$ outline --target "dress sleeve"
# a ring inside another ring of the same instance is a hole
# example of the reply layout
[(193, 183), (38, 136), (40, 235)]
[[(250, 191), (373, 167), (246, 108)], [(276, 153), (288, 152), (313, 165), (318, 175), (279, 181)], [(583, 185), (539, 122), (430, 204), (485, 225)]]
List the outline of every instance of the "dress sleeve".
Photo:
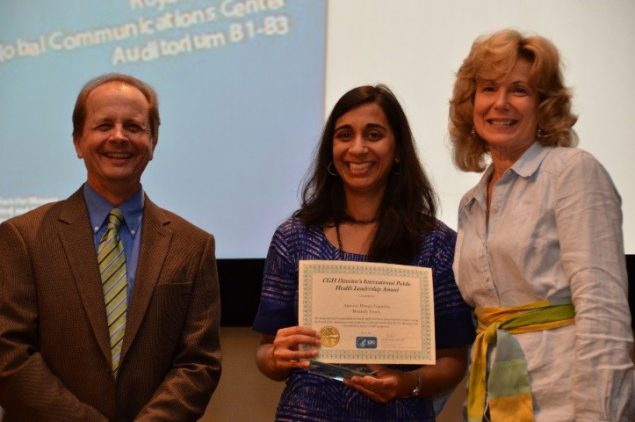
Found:
[(452, 268), (456, 238), (456, 233), (443, 225), (440, 230), (435, 232), (429, 263), (423, 265), (432, 267), (433, 274), (435, 317), (435, 336), (437, 349), (468, 347), (474, 339), (475, 333), (471, 309), (464, 301), (456, 285)]
[(590, 154), (581, 151), (570, 159), (563, 171), (556, 176), (556, 199), (555, 215), (563, 268), (570, 282), (572, 298), (576, 313), (575, 321), (575, 351), (572, 379), (574, 405), (576, 420), (611, 421), (632, 420), (635, 375), (630, 355), (633, 343), (627, 295), (627, 279), (622, 234), (621, 200), (607, 172)]
[(253, 325), (253, 329), (264, 334), (274, 335), (281, 328), (297, 325), (296, 305), (297, 301), (297, 267), (290, 255), (290, 250), (284, 225), (277, 229), (271, 241), (265, 264), (259, 307)]

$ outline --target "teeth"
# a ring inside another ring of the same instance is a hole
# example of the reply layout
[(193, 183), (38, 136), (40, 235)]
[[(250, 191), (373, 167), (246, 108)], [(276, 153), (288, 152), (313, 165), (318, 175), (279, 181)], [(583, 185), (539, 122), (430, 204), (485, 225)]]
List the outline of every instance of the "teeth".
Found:
[(368, 169), (371, 165), (370, 161), (365, 163), (349, 163), (349, 166), (352, 171), (362, 171)]
[(489, 120), (489, 123), (496, 126), (510, 126), (514, 124), (515, 122), (515, 120)]
[(110, 158), (121, 159), (129, 158), (132, 155), (128, 153), (109, 152), (111, 153), (105, 153), (106, 156)]

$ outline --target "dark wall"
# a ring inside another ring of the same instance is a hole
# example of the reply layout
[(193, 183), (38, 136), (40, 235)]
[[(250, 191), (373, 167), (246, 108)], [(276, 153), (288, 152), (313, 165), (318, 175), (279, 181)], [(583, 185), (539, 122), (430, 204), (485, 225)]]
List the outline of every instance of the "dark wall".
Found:
[[(264, 259), (219, 259), (218, 268), (221, 291), (222, 313), (221, 326), (251, 326), (258, 306), (263, 272)], [(629, 276), (629, 301), (631, 309), (631, 316), (635, 315), (635, 255), (626, 255), (627, 269)], [(632, 324), (635, 330), (635, 319), (632, 318)]]
[(221, 326), (251, 326), (255, 316), (259, 302), (264, 263), (264, 259), (218, 259), (218, 268), (221, 296), (221, 304), (222, 308), (221, 321)]

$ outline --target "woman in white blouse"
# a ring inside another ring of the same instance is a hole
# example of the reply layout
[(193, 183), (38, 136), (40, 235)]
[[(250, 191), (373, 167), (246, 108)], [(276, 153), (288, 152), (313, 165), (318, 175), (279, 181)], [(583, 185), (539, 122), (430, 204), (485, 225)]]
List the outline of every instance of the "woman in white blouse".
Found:
[(480, 333), (474, 345), (470, 373), (467, 412), (468, 420), (561, 421), (635, 421), (635, 371), (631, 356), (633, 341), (627, 297), (627, 278), (623, 251), (621, 200), (605, 168), (589, 153), (574, 147), (578, 140), (572, 128), (578, 118), (571, 113), (570, 92), (563, 84), (558, 52), (550, 41), (540, 36), (526, 36), (514, 30), (503, 30), (476, 40), (459, 70), (450, 104), (450, 132), (456, 166), (465, 171), (485, 172), (477, 185), (465, 194), (460, 204), (458, 234), (454, 265), (456, 281), (465, 300), (476, 309)]

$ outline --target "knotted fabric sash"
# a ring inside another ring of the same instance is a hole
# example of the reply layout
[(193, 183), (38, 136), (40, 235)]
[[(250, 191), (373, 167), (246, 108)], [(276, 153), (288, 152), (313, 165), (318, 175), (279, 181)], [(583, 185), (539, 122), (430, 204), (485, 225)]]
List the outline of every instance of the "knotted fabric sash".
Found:
[[(512, 334), (553, 329), (573, 324), (575, 312), (572, 304), (553, 304), (546, 299), (529, 304), (515, 307), (476, 308), (475, 312), (478, 320), (478, 333), (473, 347), (468, 389), (467, 412), (468, 422), (481, 422), (485, 411), (486, 394), (488, 397), (491, 422), (528, 422), (534, 420), (531, 390), (525, 357), (521, 347)], [(486, 390), (487, 366), (487, 353), (490, 346), (496, 344), (496, 356), (488, 377)]]

